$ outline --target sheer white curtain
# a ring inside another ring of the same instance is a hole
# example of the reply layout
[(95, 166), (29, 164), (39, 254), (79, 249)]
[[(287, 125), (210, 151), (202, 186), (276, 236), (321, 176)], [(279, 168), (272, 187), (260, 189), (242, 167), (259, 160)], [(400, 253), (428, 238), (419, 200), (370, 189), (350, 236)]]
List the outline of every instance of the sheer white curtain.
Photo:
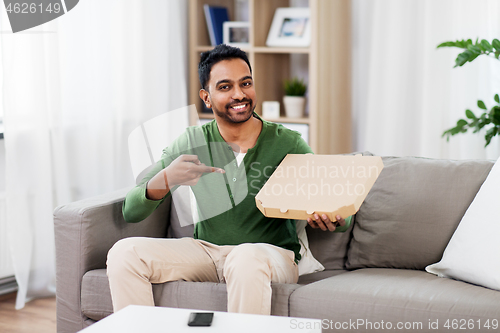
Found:
[(368, 150), (380, 155), (417, 156), (440, 158), (486, 158), (495, 159), (500, 156), (500, 140), (496, 136), (488, 148), (484, 149), (484, 134), (463, 134), (452, 137), (448, 143), (441, 135), (444, 130), (454, 126), (457, 120), (465, 117), (465, 109), (469, 108), (478, 114), (477, 99), (483, 100), (490, 109), (493, 105), (493, 95), (500, 92), (500, 61), (483, 56), (461, 67), (453, 68), (455, 58), (461, 50), (454, 48), (435, 49), (441, 42), (460, 39), (500, 39), (500, 0), (353, 0), (353, 110), (356, 150)]
[[(127, 144), (128, 134), (143, 122), (168, 111), (187, 105), (187, 2), (183, 0), (156, 1), (152, 0), (85, 0), (60, 18), (21, 34), (0, 33), (1, 66), (4, 72), (2, 98), (5, 115), (7, 221), (10, 245), (19, 289), (16, 308), (21, 308), (29, 298), (53, 294), (55, 285), (55, 260), (52, 211), (58, 205), (134, 185), (134, 178), (130, 167)], [(1, 21), (3, 31), (10, 30), (4, 14)]]

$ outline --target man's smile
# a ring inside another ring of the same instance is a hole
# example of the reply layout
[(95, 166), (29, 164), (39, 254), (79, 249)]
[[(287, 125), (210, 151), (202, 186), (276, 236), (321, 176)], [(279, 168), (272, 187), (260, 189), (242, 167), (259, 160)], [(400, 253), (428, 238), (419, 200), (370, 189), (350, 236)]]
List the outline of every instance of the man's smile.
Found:
[(231, 109), (238, 112), (243, 111), (245, 111), (249, 105), (249, 103), (237, 103), (239, 104), (234, 104), (229, 108)]

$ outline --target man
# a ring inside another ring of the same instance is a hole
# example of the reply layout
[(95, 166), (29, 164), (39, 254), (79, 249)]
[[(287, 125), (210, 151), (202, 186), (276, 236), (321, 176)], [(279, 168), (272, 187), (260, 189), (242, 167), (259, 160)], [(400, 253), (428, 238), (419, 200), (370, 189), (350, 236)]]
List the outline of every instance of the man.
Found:
[[(177, 280), (223, 282), (227, 284), (229, 312), (271, 314), (271, 282), (296, 283), (298, 279), (299, 244), (294, 221), (264, 217), (255, 205), (255, 188), (260, 189), (270, 175), (264, 168), (276, 167), (287, 154), (303, 154), (313, 152), (297, 133), (279, 125), (262, 120), (254, 111), (257, 99), (253, 83), (251, 66), (245, 53), (239, 49), (221, 44), (211, 51), (203, 53), (199, 64), (200, 98), (214, 112), (215, 120), (200, 127), (191, 127), (171, 145), (163, 151), (162, 159), (136, 188), (128, 193), (123, 205), (123, 214), (126, 222), (139, 222), (148, 216), (178, 185), (190, 185), (196, 197), (201, 222), (195, 225), (194, 238), (170, 239), (142, 238), (128, 238), (117, 242), (108, 254), (107, 269), (115, 312), (130, 304), (154, 305), (151, 283), (161, 283)], [(334, 231), (337, 225), (345, 226), (345, 220), (338, 217), (334, 224), (326, 215), (307, 219), (311, 227)]]

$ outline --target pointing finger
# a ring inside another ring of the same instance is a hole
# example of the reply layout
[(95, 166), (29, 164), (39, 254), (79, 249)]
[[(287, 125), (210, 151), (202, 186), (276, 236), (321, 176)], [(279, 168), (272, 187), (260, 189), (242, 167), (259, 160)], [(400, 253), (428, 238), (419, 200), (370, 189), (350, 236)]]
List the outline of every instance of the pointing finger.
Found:
[(214, 167), (203, 166), (203, 167), (200, 171), (204, 173), (221, 173), (221, 174), (225, 173), (225, 170), (220, 168)]

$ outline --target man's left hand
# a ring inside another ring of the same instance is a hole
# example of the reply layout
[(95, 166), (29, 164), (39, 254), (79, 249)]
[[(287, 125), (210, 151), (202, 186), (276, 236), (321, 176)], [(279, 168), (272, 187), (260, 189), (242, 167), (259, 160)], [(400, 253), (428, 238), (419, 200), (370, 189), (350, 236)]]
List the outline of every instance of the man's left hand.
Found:
[(332, 222), (326, 214), (321, 215), (315, 214), (314, 213), (313, 218), (308, 218), (307, 221), (309, 225), (313, 228), (319, 228), (324, 231), (328, 230), (332, 232), (339, 226), (345, 226), (346, 223), (344, 219), (339, 215), (336, 216), (336, 221)]

